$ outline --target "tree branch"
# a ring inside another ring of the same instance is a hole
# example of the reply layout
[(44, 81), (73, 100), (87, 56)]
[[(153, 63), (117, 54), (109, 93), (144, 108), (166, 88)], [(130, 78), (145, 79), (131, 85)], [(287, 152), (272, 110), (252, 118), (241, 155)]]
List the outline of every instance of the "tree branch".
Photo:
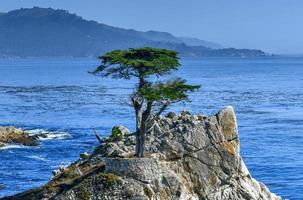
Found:
[(100, 144), (102, 144), (104, 141), (101, 136), (100, 136), (96, 130), (97, 129), (93, 129), (93, 133), (94, 132), (97, 139)]
[(155, 121), (165, 110), (171, 103), (170, 101), (166, 101), (164, 104), (155, 115), (154, 118)]

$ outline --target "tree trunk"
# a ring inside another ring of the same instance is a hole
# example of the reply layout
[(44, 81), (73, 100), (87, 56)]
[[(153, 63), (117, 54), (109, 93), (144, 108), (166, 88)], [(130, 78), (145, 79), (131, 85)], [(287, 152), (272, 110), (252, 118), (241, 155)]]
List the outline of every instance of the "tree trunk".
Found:
[(140, 128), (140, 139), (139, 143), (138, 152), (137, 156), (140, 157), (144, 157), (145, 140), (146, 136), (147, 124), (151, 114), (152, 104), (152, 102), (147, 102), (146, 109), (142, 114), (142, 116)]
[(141, 116), (141, 112), (136, 110), (136, 145), (135, 154), (138, 158), (139, 157), (140, 149), (141, 138), (140, 133)]
[(144, 121), (141, 125), (140, 132), (140, 138), (138, 150), (139, 151), (138, 153), (138, 157), (144, 157), (144, 152), (145, 142), (145, 138), (146, 126)]
[[(141, 103), (137, 102), (134, 103), (137, 105), (134, 105), (136, 116), (136, 146), (135, 153), (136, 157), (143, 157), (142, 154), (144, 146), (142, 148), (142, 144), (144, 144), (144, 142), (142, 139), (143, 138), (141, 133), (142, 133), (141, 126), (142, 128), (142, 112), (141, 112), (143, 101)], [(140, 75), (139, 80), (138, 90), (139, 90), (144, 87), (144, 86), (146, 83), (143, 77), (143, 75)]]

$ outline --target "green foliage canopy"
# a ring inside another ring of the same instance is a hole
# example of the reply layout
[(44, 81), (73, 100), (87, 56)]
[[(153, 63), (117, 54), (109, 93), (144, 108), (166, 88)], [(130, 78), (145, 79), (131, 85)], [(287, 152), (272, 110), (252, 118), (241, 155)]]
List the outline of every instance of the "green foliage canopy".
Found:
[(102, 60), (102, 64), (92, 73), (105, 77), (119, 78), (126, 79), (130, 79), (131, 77), (146, 78), (152, 75), (161, 76), (169, 73), (173, 70), (177, 70), (180, 65), (178, 58), (177, 52), (170, 50), (146, 47), (142, 48), (123, 50), (117, 50), (109, 52), (104, 55), (98, 58)]
[(174, 79), (176, 80), (171, 80), (167, 82), (163, 83), (164, 82), (160, 82), (153, 84), (148, 84), (141, 88), (139, 92), (143, 97), (147, 99), (147, 101), (153, 102), (156, 101), (156, 102), (165, 101), (175, 102), (179, 101), (188, 100), (188, 96), (187, 92), (191, 92), (200, 88), (200, 86), (194, 85), (188, 85), (186, 84), (186, 80), (180, 79)]

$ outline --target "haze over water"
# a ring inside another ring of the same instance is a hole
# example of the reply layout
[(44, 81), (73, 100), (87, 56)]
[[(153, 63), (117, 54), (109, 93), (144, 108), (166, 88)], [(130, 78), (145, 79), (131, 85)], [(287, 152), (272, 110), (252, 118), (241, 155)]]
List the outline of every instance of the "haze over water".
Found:
[[(60, 165), (65, 165), (78, 159), (80, 152), (86, 151), (91, 152), (98, 143), (91, 129), (95, 128), (103, 135), (110, 133), (113, 125), (122, 124), (133, 130), (134, 125), (132, 108), (127, 106), (128, 94), (132, 91), (133, 81), (124, 81), (98, 78), (86, 73), (99, 65), (98, 60), (92, 59), (18, 59), (16, 60), (0, 60), (0, 125), (13, 125), (27, 129), (33, 132), (49, 131), (53, 139), (41, 141), (41, 145), (37, 147), (28, 147), (12, 146), (0, 151), (0, 183), (5, 184), (5, 189), (0, 191), (0, 196), (12, 194), (41, 185), (49, 180), (52, 171)], [(182, 60), (182, 68), (172, 76), (179, 76), (186, 79), (191, 83), (202, 85), (202, 89), (191, 95), (191, 102), (174, 106), (170, 110), (179, 111), (185, 108), (195, 113), (212, 114), (228, 105), (234, 106), (238, 119), (241, 147), (241, 153), (248, 168), (254, 178), (265, 183), (271, 191), (285, 198), (294, 199), (303, 199), (303, 114), (303, 58), (268, 58), (250, 59), (212, 58), (199, 60)]]

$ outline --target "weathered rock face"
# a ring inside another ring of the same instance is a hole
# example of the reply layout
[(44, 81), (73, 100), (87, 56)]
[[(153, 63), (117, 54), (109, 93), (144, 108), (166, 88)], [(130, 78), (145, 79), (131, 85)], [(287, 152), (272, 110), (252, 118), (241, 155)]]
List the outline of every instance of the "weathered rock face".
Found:
[(16, 128), (11, 126), (9, 127), (0, 127), (0, 148), (6, 145), (7, 144), (19, 144), (27, 146), (32, 146), (37, 145), (37, 137), (33, 136), (29, 136), (31, 135), (27, 132)]
[(195, 116), (187, 112), (183, 112), (179, 115), (171, 113), (167, 117), (159, 119), (155, 124), (147, 139), (146, 150), (146, 157), (141, 159), (132, 157), (134, 151), (133, 136), (124, 137), (121, 141), (114, 143), (110, 142), (100, 145), (94, 153), (64, 169), (59, 173), (44, 187), (16, 196), (10, 199), (56, 199), (60, 200), (67, 199), (75, 200), (86, 199), (130, 199), (143, 200), (188, 199), (227, 200), (231, 199), (236, 200), (246, 199), (251, 200), (275, 200), (280, 198), (270, 192), (265, 185), (252, 178), (239, 154), (239, 138), (235, 114), (232, 107), (228, 107), (214, 116), (206, 117), (201, 115)]

